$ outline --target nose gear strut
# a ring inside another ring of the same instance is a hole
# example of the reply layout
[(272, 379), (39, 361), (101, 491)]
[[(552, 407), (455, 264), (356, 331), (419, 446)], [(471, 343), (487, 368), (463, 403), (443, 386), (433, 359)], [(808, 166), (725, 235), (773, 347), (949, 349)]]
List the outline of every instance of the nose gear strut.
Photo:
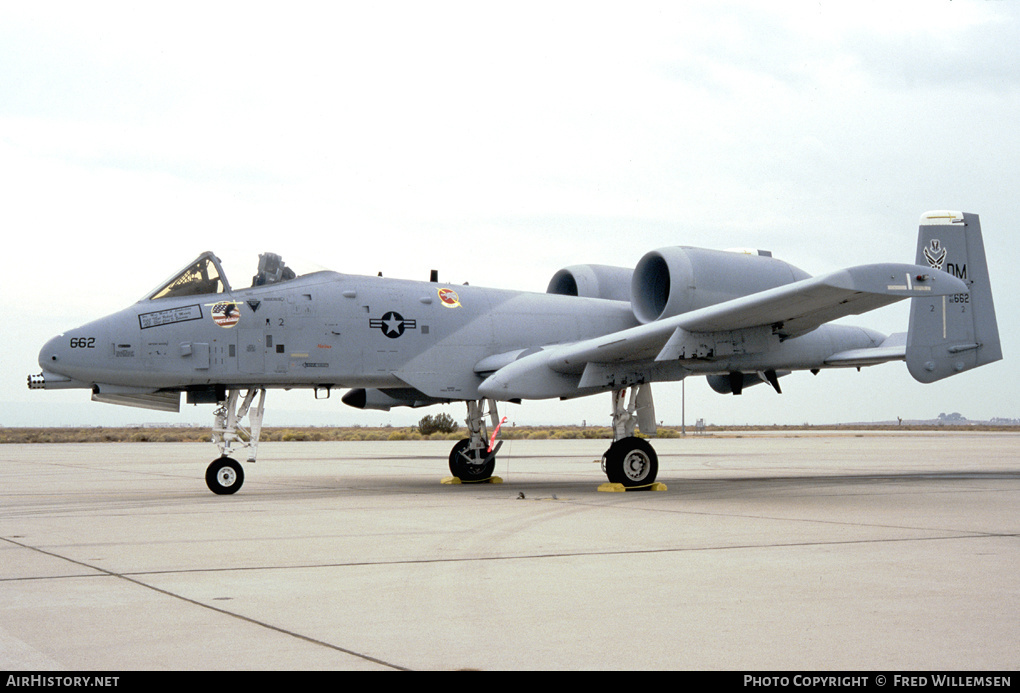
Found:
[[(212, 428), (212, 440), (219, 448), (220, 456), (208, 466), (206, 476), (207, 485), (215, 493), (221, 495), (233, 494), (240, 489), (244, 479), (244, 475), (241, 465), (230, 457), (233, 445), (238, 444), (242, 448), (248, 448), (247, 462), (255, 463), (264, 414), (266, 390), (262, 388), (253, 388), (248, 390), (243, 400), (238, 406), (239, 390), (229, 390), (225, 401), (220, 401), (214, 413), (214, 424)], [(254, 410), (250, 409), (257, 393), (259, 400)], [(246, 427), (240, 423), (247, 415), (250, 426)]]

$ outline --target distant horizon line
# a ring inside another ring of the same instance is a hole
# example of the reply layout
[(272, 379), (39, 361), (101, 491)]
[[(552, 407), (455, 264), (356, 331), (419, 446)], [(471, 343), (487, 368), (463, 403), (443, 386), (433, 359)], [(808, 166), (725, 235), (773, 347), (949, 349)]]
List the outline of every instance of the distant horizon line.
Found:
[[(1020, 426), (1020, 419), (996, 417), (989, 420), (972, 420), (964, 418), (951, 420), (936, 419), (910, 419), (863, 422), (839, 422), (819, 424), (806, 423), (798, 424), (768, 423), (704, 423), (700, 428), (727, 429), (769, 429), (773, 428), (794, 429), (843, 428), (847, 427), (878, 428), (913, 426), (930, 426), (946, 428), (971, 428), (975, 426), (1003, 427)], [(114, 429), (171, 428), (205, 429), (208, 425), (185, 422), (178, 423), (166, 422), (146, 422), (142, 423), (117, 425), (93, 424), (40, 425), (23, 425), (7, 426), (0, 423), (0, 430), (29, 429)], [(262, 430), (299, 429), (391, 429), (417, 428), (417, 423), (400, 425), (386, 424), (375, 426), (358, 424), (340, 425), (325, 424), (275, 425), (264, 426)], [(611, 429), (609, 424), (557, 424), (553, 423), (521, 424), (510, 422), (507, 428), (530, 429)], [(659, 423), (659, 427), (666, 429), (699, 428), (698, 424)]]

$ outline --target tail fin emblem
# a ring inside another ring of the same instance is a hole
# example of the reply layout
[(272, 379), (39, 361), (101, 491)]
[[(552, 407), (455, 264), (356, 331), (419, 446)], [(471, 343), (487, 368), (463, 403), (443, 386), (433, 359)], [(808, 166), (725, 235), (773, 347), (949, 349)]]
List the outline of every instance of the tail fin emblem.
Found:
[(931, 239), (930, 246), (923, 249), (923, 255), (933, 269), (942, 270), (947, 254), (946, 248), (941, 247), (940, 239)]

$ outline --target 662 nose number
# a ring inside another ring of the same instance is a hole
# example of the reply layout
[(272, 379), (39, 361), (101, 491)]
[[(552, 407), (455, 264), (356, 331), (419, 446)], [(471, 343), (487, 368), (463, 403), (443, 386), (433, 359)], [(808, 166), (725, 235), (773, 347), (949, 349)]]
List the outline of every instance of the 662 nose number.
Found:
[(71, 337), (69, 344), (71, 348), (94, 348), (95, 341), (95, 337)]

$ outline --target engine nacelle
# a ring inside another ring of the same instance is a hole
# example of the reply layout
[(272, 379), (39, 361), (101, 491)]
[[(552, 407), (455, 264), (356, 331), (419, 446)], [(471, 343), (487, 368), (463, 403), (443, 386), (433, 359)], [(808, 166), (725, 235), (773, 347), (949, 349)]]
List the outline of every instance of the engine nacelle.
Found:
[(669, 247), (648, 252), (639, 262), (633, 272), (631, 287), (631, 299), (634, 315), (642, 323), (649, 323), (664, 317), (669, 317), (808, 278), (809, 274), (787, 263), (767, 255), (684, 247)]
[(575, 265), (560, 270), (553, 275), (546, 293), (623, 301), (629, 301), (631, 297), (631, 278), (634, 270), (628, 268), (600, 265)]

